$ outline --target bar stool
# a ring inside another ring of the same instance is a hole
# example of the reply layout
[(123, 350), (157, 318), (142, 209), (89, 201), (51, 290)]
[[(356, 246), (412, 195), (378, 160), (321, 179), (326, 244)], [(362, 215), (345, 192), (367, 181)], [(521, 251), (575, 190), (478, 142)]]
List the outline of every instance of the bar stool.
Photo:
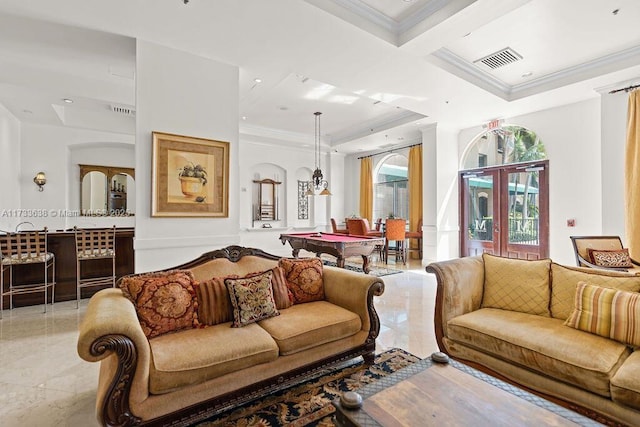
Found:
[[(115, 263), (116, 250), (115, 249), (115, 236), (116, 226), (111, 228), (93, 229), (80, 229), (74, 227), (76, 249), (77, 279), (77, 293), (76, 308), (79, 308), (79, 302), (81, 298), (81, 292), (82, 288), (107, 285), (114, 287), (116, 282)], [(100, 259), (111, 259), (111, 275), (94, 276), (82, 278), (81, 264), (92, 264), (91, 262)]]
[[(13, 296), (17, 295), (42, 292), (44, 296), (44, 310), (46, 314), (49, 287), (51, 290), (51, 301), (53, 305), (55, 298), (55, 255), (48, 251), (47, 240), (47, 228), (42, 229), (44, 230), (9, 233), (0, 236), (0, 320), (4, 307), (4, 297), (9, 296), (10, 309), (13, 309)], [(42, 282), (30, 283), (14, 283), (14, 267), (34, 264), (42, 264), (44, 277)], [(4, 277), (7, 270), (9, 271), (8, 289), (5, 291)], [(51, 270), (51, 281), (49, 281), (49, 270)]]
[(389, 242), (394, 241), (395, 243), (395, 258), (397, 262), (399, 255), (404, 265), (406, 262), (406, 249), (405, 245), (406, 233), (406, 220), (399, 218), (397, 219), (387, 219), (385, 223), (385, 240), (384, 257), (385, 263), (388, 263)]

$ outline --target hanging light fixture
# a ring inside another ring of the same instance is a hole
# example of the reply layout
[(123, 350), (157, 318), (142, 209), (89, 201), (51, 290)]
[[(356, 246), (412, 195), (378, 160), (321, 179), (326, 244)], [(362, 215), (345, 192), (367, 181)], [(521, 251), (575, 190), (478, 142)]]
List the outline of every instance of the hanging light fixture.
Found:
[(318, 191), (320, 195), (331, 195), (331, 194), (328, 188), (328, 182), (324, 179), (320, 164), (321, 155), (320, 144), (320, 138), (321, 134), (320, 129), (320, 118), (321, 112), (315, 112), (315, 134), (314, 132), (315, 145), (314, 149), (315, 153), (315, 169), (312, 176), (312, 180), (308, 182), (308, 189), (306, 193), (307, 196), (315, 195)]

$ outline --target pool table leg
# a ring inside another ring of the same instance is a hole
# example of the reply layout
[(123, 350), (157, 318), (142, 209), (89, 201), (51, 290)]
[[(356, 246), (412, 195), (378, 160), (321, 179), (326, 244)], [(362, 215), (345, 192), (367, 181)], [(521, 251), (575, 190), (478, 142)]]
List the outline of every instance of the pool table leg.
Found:
[(299, 253), (300, 249), (298, 248), (294, 248), (292, 251), (292, 255), (294, 258), (298, 258)]
[(368, 274), (370, 270), (369, 267), (369, 256), (363, 255), (361, 255), (363, 259), (363, 272), (366, 274)]
[(337, 267), (344, 268), (345, 264), (345, 259), (343, 256), (339, 255), (336, 261)]

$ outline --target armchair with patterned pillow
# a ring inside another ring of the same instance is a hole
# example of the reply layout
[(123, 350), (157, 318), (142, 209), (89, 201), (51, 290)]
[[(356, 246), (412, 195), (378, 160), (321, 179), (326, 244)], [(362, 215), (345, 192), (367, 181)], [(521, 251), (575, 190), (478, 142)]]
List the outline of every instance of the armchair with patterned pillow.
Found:
[(577, 266), (624, 272), (640, 275), (640, 262), (632, 259), (629, 255), (628, 248), (624, 247), (619, 236), (570, 236), (573, 246), (575, 254)]

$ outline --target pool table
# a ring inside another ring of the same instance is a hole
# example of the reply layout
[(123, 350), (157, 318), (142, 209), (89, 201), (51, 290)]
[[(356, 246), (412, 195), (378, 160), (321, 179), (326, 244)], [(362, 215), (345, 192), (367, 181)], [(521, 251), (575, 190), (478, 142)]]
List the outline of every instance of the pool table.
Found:
[(332, 255), (337, 258), (336, 262), (338, 267), (344, 268), (346, 257), (361, 255), (363, 260), (363, 272), (369, 273), (369, 257), (377, 246), (384, 246), (384, 238), (348, 235), (344, 234), (323, 233), (303, 233), (281, 234), (280, 239), (283, 245), (287, 242), (291, 245), (293, 257), (298, 257), (300, 249), (315, 253), (318, 257), (323, 253)]

